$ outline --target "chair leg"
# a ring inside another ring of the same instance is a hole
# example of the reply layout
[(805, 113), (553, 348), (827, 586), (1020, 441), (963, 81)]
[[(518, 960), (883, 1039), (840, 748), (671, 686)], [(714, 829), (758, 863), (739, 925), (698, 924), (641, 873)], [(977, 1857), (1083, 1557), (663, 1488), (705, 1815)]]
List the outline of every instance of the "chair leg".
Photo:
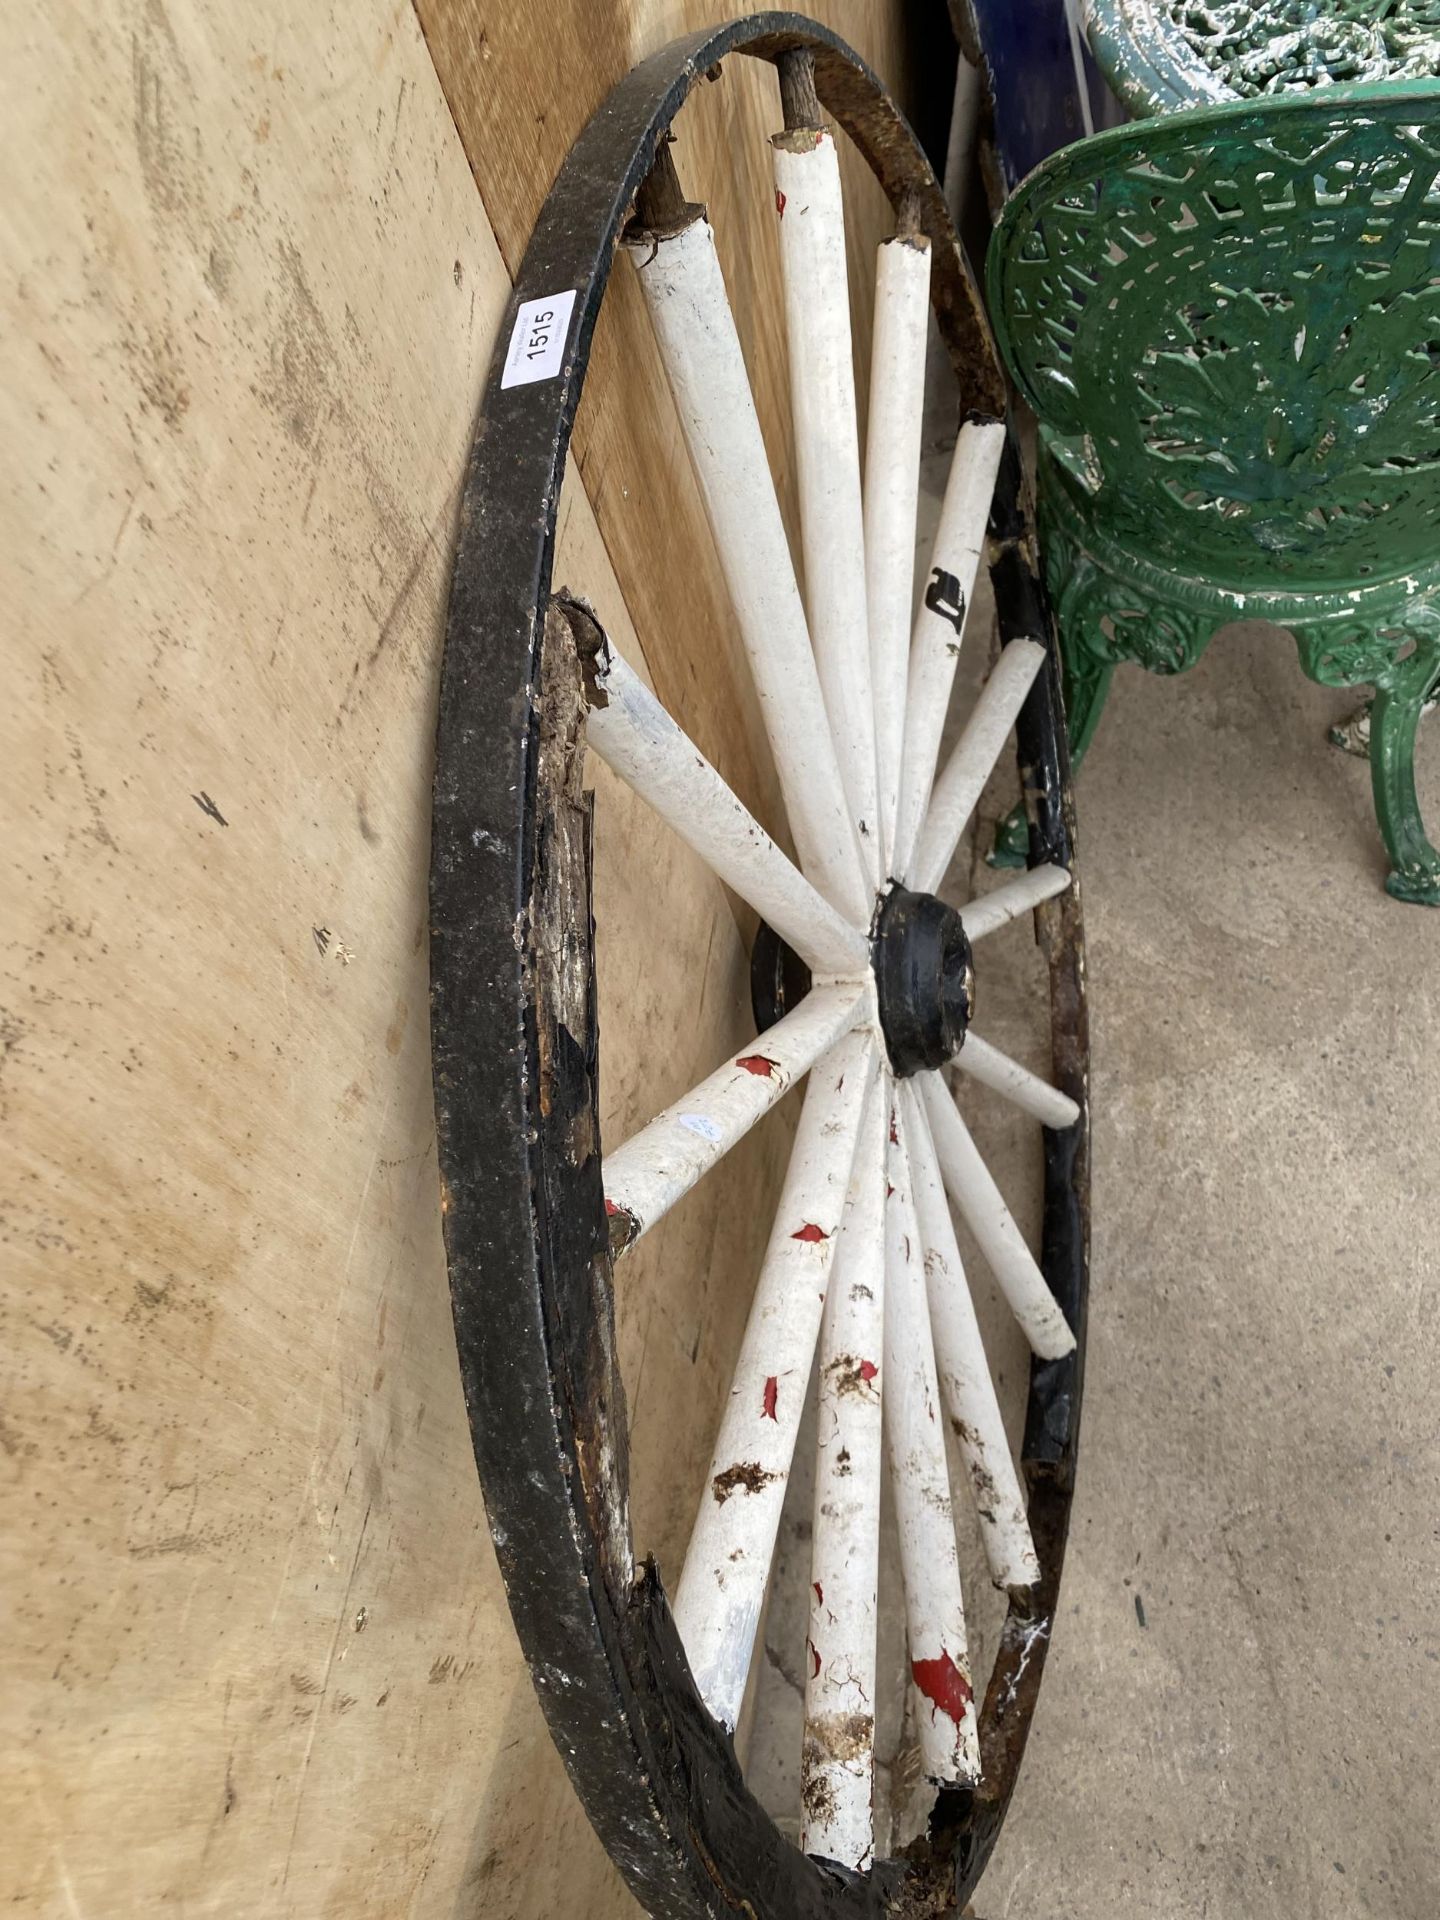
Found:
[(1313, 627), (1292, 626), (1303, 671), (1321, 685), (1355, 689), (1373, 683), (1368, 735), (1373, 795), (1378, 824), (1392, 865), (1385, 888), (1393, 897), (1415, 904), (1440, 906), (1440, 855), (1425, 834), (1415, 783), (1414, 758), (1418, 723), (1440, 689), (1440, 601), (1419, 596), (1387, 619), (1365, 627), (1346, 628), (1331, 620)]
[[(1327, 739), (1331, 745), (1356, 757), (1369, 760), (1373, 696), (1368, 696), (1343, 720), (1332, 724), (1327, 731)], [(1427, 720), (1440, 706), (1440, 694), (1432, 693), (1422, 705), (1421, 720)]]
[[(1078, 769), (1095, 734), (1117, 664), (1128, 660), (1167, 676), (1194, 666), (1210, 641), (1218, 617), (1213, 609), (1191, 605), (1103, 569), (1084, 545), (1083, 536), (1066, 511), (1062, 486), (1046, 467), (1043, 446), (1039, 477), (1038, 534), (1049, 596), (1054, 609), (1062, 659), (1066, 722), (1072, 773)], [(992, 866), (1025, 866), (1028, 850), (1028, 826), (1023, 807), (1017, 807), (999, 824), (988, 860)]]
[(1374, 800), (1378, 821), (1393, 868), (1384, 883), (1390, 895), (1409, 903), (1440, 906), (1440, 855), (1425, 833), (1415, 784), (1414, 755), (1418, 723), (1440, 676), (1440, 643), (1424, 641), (1378, 685), (1371, 712), (1370, 757)]
[(1095, 734), (1110, 688), (1115, 668), (1114, 661), (1100, 659), (1090, 652), (1065, 646), (1063, 650), (1063, 683), (1066, 724), (1072, 775), (1077, 771)]

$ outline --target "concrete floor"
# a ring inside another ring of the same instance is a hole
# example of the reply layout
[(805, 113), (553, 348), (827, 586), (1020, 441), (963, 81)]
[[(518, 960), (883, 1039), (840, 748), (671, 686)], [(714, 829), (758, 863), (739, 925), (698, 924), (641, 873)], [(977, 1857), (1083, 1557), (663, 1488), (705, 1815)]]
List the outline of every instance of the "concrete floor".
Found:
[[(1262, 627), (1232, 627), (1183, 680), (1122, 671), (1078, 794), (1090, 961), (1095, 1139), (1092, 1321), (1081, 1469), (1061, 1612), (1017, 1800), (974, 1907), (981, 1920), (1435, 1920), (1440, 1913), (1440, 1828), (1434, 1788), (1440, 1733), (1439, 1189), (1440, 915), (1389, 901), (1365, 765), (1326, 746), (1325, 725), (1353, 703), (1303, 680), (1287, 637)], [(767, 1636), (769, 1652), (750, 1758), (751, 1777), (779, 1814), (792, 1806), (799, 1709), (788, 1615), (807, 1577), (808, 1496), (798, 1475)], [(1018, 1212), (1035, 1197), (1033, 1144), (999, 1130), (982, 1139)], [(1421, 745), (1422, 793), (1440, 830), (1440, 723)], [(1023, 1050), (1015, 997), (1002, 995), (991, 1037)], [(990, 883), (972, 847), (950, 880), (957, 899)], [(1014, 1365), (993, 1300), (978, 1301), (1001, 1373)], [(988, 1596), (973, 1597), (983, 1673), (993, 1641)], [(1015, 792), (1008, 773), (984, 804), (992, 821)]]
[[(1433, 1920), (1440, 1911), (1440, 1838), (1435, 1775), (1440, 1746), (1440, 1304), (1440, 1072), (1440, 915), (1387, 899), (1365, 765), (1325, 747), (1324, 727), (1348, 702), (1303, 680), (1287, 637), (1255, 626), (1230, 628), (1187, 679), (1122, 672), (1079, 790), (1091, 988), (1095, 1141), (1092, 1327), (1080, 1480), (1062, 1608), (1019, 1795), (975, 1907), (984, 1920), (1329, 1920)], [(1422, 742), (1422, 795), (1440, 825), (1440, 727)]]

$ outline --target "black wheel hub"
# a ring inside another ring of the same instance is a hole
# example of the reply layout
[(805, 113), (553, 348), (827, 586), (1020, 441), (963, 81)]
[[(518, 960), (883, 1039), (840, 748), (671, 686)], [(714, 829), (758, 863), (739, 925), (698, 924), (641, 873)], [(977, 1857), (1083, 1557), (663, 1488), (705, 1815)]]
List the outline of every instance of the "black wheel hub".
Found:
[[(912, 892), (896, 882), (879, 904), (871, 930), (872, 956), (881, 1026), (892, 1070), (899, 1078), (945, 1065), (962, 1047), (975, 1002), (972, 950), (959, 913), (931, 894)], [(798, 1004), (810, 990), (811, 976), (803, 961), (763, 922), (752, 950), (751, 977), (752, 1003), (758, 1030), (765, 1031)]]
[(900, 1078), (945, 1065), (962, 1047), (973, 1008), (975, 982), (971, 947), (959, 913), (932, 894), (911, 892), (897, 882), (880, 903), (872, 929), (872, 949), (880, 1022), (893, 1071)]

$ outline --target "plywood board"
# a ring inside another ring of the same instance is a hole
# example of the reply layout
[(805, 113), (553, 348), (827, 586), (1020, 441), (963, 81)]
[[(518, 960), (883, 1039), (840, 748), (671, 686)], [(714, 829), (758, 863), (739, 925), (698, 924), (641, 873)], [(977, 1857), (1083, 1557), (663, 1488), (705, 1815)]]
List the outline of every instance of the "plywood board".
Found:
[[(376, 0), (288, 8), (124, 0), (99, 20), (48, 9), (6, 15), (3, 79), (9, 186), (0, 210), (8, 368), (1, 399), (0, 552), (10, 649), (0, 732), (3, 897), (0, 1350), (0, 1575), (9, 1605), (0, 1666), (0, 1895), (16, 1915), (371, 1916), (635, 1911), (580, 1815), (536, 1709), (487, 1542), (462, 1410), (440, 1247), (426, 1012), (426, 865), (435, 696), (457, 491), (507, 275), (411, 10)], [(744, 957), (720, 892), (611, 789), (601, 788), (602, 1026), (617, 1069), (607, 1080), (607, 1129), (619, 1133), (729, 1048), (744, 1022)], [(640, 1423), (641, 1524), (673, 1555), (744, 1301), (709, 1255), (729, 1179), (753, 1180), (763, 1145), (662, 1228), (626, 1277), (620, 1313), (628, 1367), (645, 1369), (647, 1417), (683, 1388), (699, 1405), (683, 1444)], [(582, 494), (567, 493), (562, 562), (640, 658)], [(644, 976), (633, 1014), (674, 1039), (646, 1074), (614, 983)], [(655, 889), (674, 905), (672, 943), (654, 940)]]

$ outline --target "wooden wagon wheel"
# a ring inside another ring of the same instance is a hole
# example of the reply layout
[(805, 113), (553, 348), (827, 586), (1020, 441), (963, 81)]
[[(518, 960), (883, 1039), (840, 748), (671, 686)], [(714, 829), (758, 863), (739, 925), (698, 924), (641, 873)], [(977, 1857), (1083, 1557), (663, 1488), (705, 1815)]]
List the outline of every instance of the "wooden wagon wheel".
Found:
[[(834, 1916), (953, 1912), (978, 1879), (1005, 1814), (1043, 1670), (1065, 1543), (1081, 1395), (1087, 1270), (1088, 1152), (1083, 955), (1054, 650), (992, 343), (934, 177), (881, 84), (840, 40), (800, 17), (772, 12), (681, 40), (638, 67), (604, 103), (569, 156), (539, 217), (496, 348), (467, 484), (443, 669), (432, 861), (433, 1040), (445, 1231), (461, 1366), (485, 1500), (515, 1622), (553, 1733), (593, 1823), (639, 1899), (656, 1915)], [(798, 860), (782, 853), (611, 644), (583, 599), (551, 590), (557, 506), (594, 326), (618, 249), (643, 286), (763, 712)], [(653, 1564), (637, 1564), (627, 1510), (626, 1411), (614, 1347), (612, 1272), (639, 1238), (807, 1073), (796, 1139), (674, 1607)], [(753, 965), (760, 1037), (630, 1139), (601, 1146), (586, 749), (631, 785), (763, 921)], [(785, 122), (774, 147), (807, 596), (801, 600), (708, 220), (682, 196), (665, 143), (694, 81), (741, 52), (778, 65)], [(800, 1845), (793, 1844), (747, 1788), (732, 1744), (816, 1346), (821, 1413)], [(877, 1857), (871, 1822), (881, 1470), (887, 1455), (898, 1531), (916, 1738), (932, 1804), (922, 1833), (895, 1857)], [(1032, 910), (1046, 965), (1054, 1087), (967, 1030), (985, 935)], [(896, 211), (897, 234), (880, 249), (866, 473), (859, 468), (837, 149), (821, 110), (863, 154)], [(1031, 817), (1031, 871), (957, 913), (935, 891), (1013, 725)], [(1044, 1233), (1037, 1265), (989, 1174), (940, 1070), (951, 1064), (1044, 1127)], [(911, 640), (911, 594), (927, 300), (958, 376), (965, 411), (923, 603)], [(960, 1263), (947, 1189), (1033, 1346), (1020, 1487)], [(985, 1555), (1009, 1608), (983, 1699), (970, 1669), (944, 1435), (949, 1422), (977, 1505)], [(943, 767), (940, 748), (965, 612), (986, 542), (1003, 651)]]

